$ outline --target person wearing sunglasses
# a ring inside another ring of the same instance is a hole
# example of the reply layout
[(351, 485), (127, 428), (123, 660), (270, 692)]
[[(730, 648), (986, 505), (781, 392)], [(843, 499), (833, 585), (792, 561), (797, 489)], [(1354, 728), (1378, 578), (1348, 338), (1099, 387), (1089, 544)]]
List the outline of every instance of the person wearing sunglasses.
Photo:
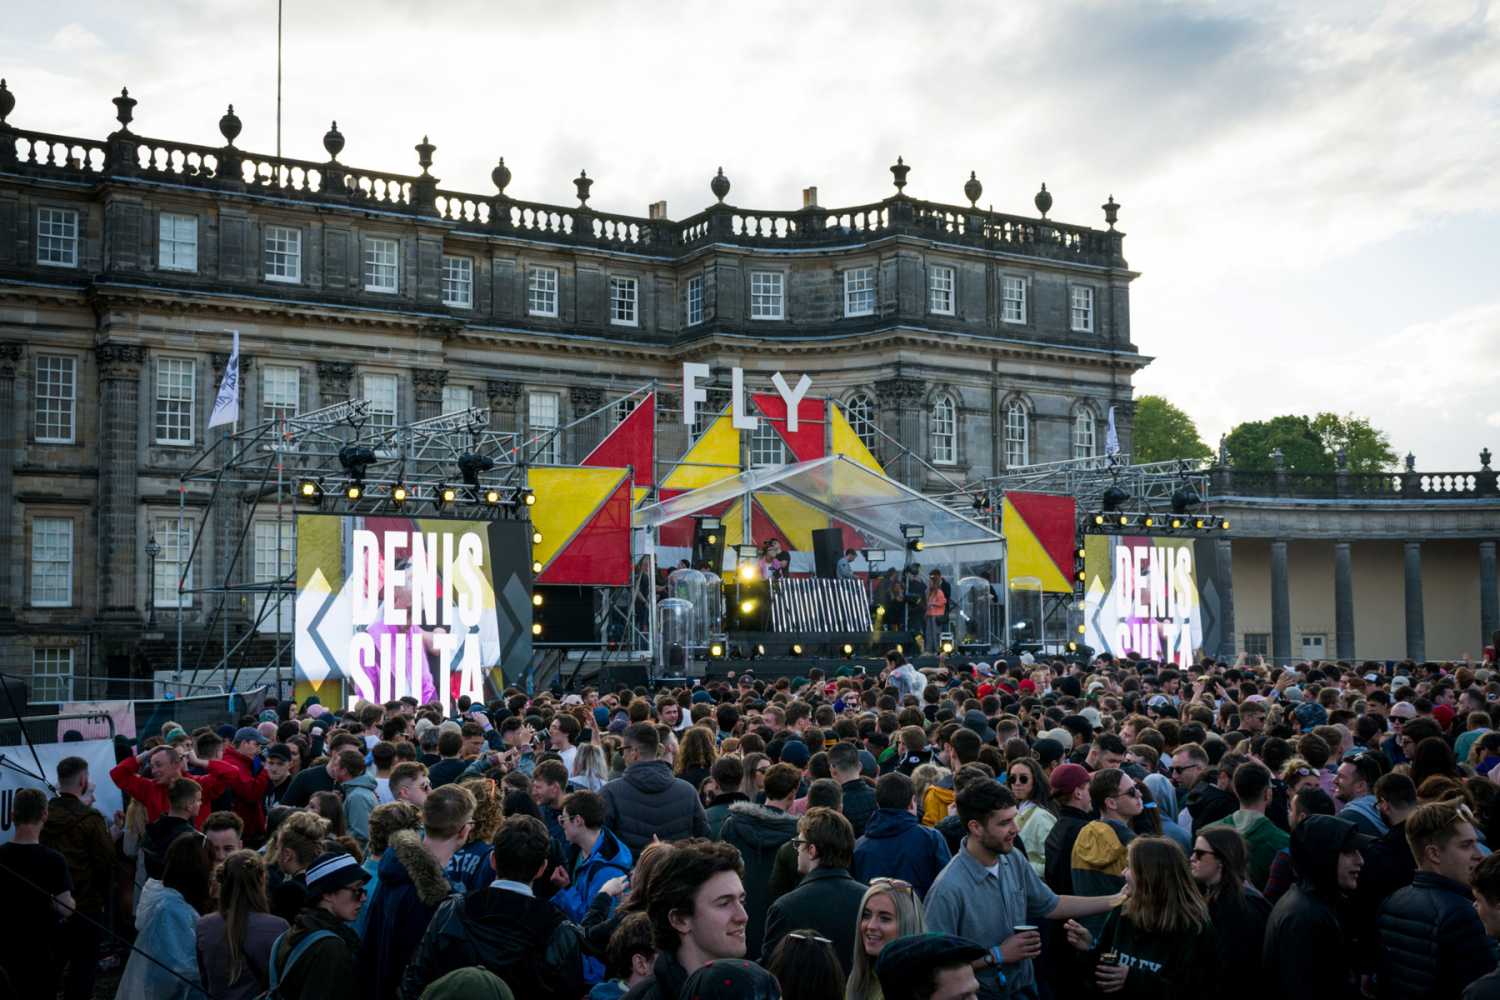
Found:
[[(1131, 823), (1143, 810), (1142, 796), (1133, 778), (1120, 769), (1110, 768), (1098, 771), (1090, 778), (1089, 789), (1090, 799), (1099, 818), (1088, 823), (1079, 833), (1072, 851), (1072, 885), (1075, 894), (1082, 896), (1113, 896), (1125, 885), (1124, 873), (1128, 846), (1135, 837)], [(1084, 926), (1096, 937), (1103, 926), (1105, 912), (1083, 919)]]
[(355, 959), (361, 942), (349, 925), (359, 914), (369, 876), (351, 854), (341, 851), (321, 854), (306, 871), (307, 901), (291, 928), (274, 942), (270, 963), (272, 982), (277, 984), (277, 996), (289, 1000), (355, 1000), (362, 995)]
[(1190, 867), (1193, 878), (1206, 899), (1215, 934), (1219, 964), (1227, 972), (1219, 980), (1227, 989), (1227, 1000), (1248, 1000), (1261, 994), (1261, 945), (1272, 906), (1261, 893), (1246, 883), (1250, 856), (1245, 839), (1235, 830), (1223, 824), (1204, 829), (1196, 839), (1190, 855)]

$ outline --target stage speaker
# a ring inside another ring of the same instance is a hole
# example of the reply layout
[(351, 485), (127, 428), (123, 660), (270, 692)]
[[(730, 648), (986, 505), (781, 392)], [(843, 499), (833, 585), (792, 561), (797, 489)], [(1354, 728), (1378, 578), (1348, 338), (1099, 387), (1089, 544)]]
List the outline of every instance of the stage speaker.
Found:
[(725, 541), (725, 532), (718, 518), (711, 519), (719, 526), (705, 529), (702, 517), (695, 519), (692, 552), (692, 566), (696, 569), (706, 563), (711, 566), (714, 573), (722, 572)]
[(834, 579), (837, 575), (837, 563), (843, 554), (843, 533), (841, 529), (831, 528), (827, 529), (814, 529), (812, 533), (816, 570), (816, 575), (821, 578)]
[(607, 666), (601, 672), (601, 687), (606, 691), (612, 691), (624, 686), (632, 689), (639, 686), (648, 685), (648, 673), (646, 665), (632, 663)]
[(573, 586), (542, 585), (534, 587), (534, 596), (540, 598), (540, 603), (534, 603), (532, 608), (534, 620), (543, 626), (539, 641), (550, 643), (566, 643), (589, 644), (597, 641), (594, 616), (594, 592), (592, 588)]

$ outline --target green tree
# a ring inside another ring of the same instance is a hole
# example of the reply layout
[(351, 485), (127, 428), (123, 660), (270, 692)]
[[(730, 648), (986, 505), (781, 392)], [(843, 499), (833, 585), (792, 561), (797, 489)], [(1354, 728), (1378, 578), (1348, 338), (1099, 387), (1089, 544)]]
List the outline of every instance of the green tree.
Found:
[(1397, 457), (1385, 432), (1373, 427), (1367, 419), (1350, 414), (1341, 417), (1331, 412), (1321, 412), (1311, 419), (1311, 429), (1319, 438), (1328, 454), (1335, 457), (1340, 449), (1345, 452), (1349, 471), (1357, 473), (1376, 473), (1395, 468)]
[(1280, 449), (1287, 471), (1307, 473), (1331, 473), (1337, 470), (1337, 452), (1345, 450), (1349, 471), (1359, 473), (1379, 472), (1393, 465), (1397, 459), (1385, 433), (1376, 429), (1364, 418), (1322, 412), (1312, 417), (1301, 415), (1281, 415), (1268, 420), (1245, 422), (1234, 427), (1227, 436), (1226, 446), (1235, 468), (1253, 471), (1268, 471), (1274, 468), (1272, 453)]
[(1214, 453), (1203, 442), (1192, 419), (1183, 411), (1161, 396), (1145, 395), (1136, 398), (1133, 425), (1132, 462), (1145, 463), (1183, 459), (1207, 459)]

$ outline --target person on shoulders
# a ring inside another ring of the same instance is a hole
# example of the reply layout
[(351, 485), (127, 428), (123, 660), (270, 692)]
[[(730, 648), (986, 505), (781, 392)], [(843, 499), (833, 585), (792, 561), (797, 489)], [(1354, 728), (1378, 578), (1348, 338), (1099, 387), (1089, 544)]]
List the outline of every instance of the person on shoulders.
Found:
[(1424, 1000), (1456, 996), (1475, 980), (1494, 971), (1496, 963), (1468, 887), (1481, 856), (1477, 834), (1465, 811), (1449, 803), (1431, 803), (1419, 806), (1406, 821), (1406, 833), (1418, 869), (1410, 885), (1393, 893), (1381, 906), (1377, 920), (1379, 995)]
[(506, 818), (497, 832), (491, 859), (496, 878), (488, 887), (465, 896), (452, 895), (438, 907), (400, 977), (400, 1000), (419, 1000), (426, 986), (455, 969), (479, 965), (503, 979), (519, 997), (577, 997), (583, 994), (582, 931), (549, 902), (537, 899), (530, 885), (548, 869), (552, 841), (544, 824), (533, 815), (513, 815)]
[(352, 855), (341, 851), (320, 854), (305, 872), (306, 902), (289, 931), (279, 936), (272, 950), (269, 978), (279, 1000), (365, 1000), (369, 995), (360, 989), (356, 962), (360, 941), (350, 926), (358, 915), (368, 877)]

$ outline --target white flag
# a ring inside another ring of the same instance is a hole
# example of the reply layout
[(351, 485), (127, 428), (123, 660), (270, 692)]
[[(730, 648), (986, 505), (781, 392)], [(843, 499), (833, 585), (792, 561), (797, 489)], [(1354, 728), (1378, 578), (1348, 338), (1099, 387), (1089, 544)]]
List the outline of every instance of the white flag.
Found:
[(233, 333), (233, 347), (207, 425), (209, 429), (222, 424), (237, 422), (239, 413), (239, 370), (240, 364), (239, 341), (239, 333), (236, 329)]
[(1108, 413), (1108, 419), (1105, 448), (1107, 456), (1112, 457), (1117, 456), (1120, 452), (1120, 447), (1115, 418), (1115, 406), (1110, 406)]

